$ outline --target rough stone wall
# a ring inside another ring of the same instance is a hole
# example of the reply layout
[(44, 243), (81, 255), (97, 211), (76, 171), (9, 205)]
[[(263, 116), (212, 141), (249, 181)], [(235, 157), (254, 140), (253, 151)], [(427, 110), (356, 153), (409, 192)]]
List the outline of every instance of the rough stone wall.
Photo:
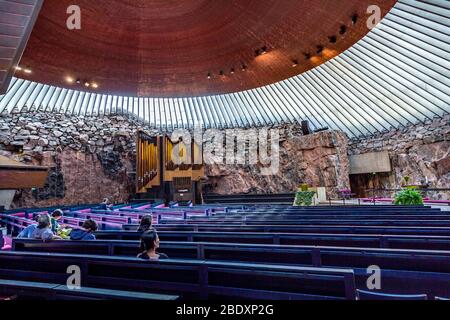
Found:
[[(116, 202), (124, 202), (133, 196), (134, 183), (132, 174), (135, 170), (135, 132), (141, 126), (138, 122), (123, 116), (112, 115), (106, 116), (78, 116), (31, 111), (27, 113), (0, 115), (0, 154), (27, 164), (50, 166), (50, 173), (44, 188), (18, 191), (12, 207), (48, 206), (87, 203), (99, 203), (105, 196)], [(307, 183), (311, 186), (324, 186), (330, 189), (332, 195), (337, 188), (347, 188), (349, 184), (348, 173), (347, 140), (344, 133), (329, 131), (307, 136), (301, 136), (301, 127), (293, 125), (275, 127), (280, 130), (280, 169), (274, 175), (266, 176), (260, 175), (262, 165), (208, 165), (205, 169), (213, 187), (211, 191), (224, 194), (237, 193), (269, 193), (292, 192), (302, 183)], [(145, 128), (153, 134), (158, 131)]]
[(253, 193), (277, 193), (292, 192), (296, 190), (300, 184), (305, 183), (313, 187), (327, 187), (329, 197), (335, 197), (337, 189), (349, 188), (349, 163), (347, 153), (347, 136), (341, 132), (333, 131), (326, 131), (306, 136), (302, 136), (300, 127), (290, 125), (280, 127), (280, 159), (279, 170), (273, 175), (261, 175), (261, 163), (255, 166), (247, 165), (219, 165), (207, 166), (206, 172), (212, 184), (212, 192), (220, 194)]
[(22, 190), (17, 192), (13, 205), (15, 207), (47, 206), (54, 205), (89, 203), (99, 203), (105, 197), (109, 197), (112, 201), (121, 202), (128, 200), (133, 190), (133, 182), (129, 172), (134, 171), (135, 161), (135, 140), (134, 135), (139, 125), (121, 116), (97, 117), (82, 117), (60, 114), (37, 112), (31, 112), (22, 114), (0, 115), (0, 154), (24, 163), (51, 167), (49, 176), (44, 188), (32, 190)]
[[(361, 154), (371, 152), (388, 151), (390, 155), (393, 171), (391, 174), (378, 174), (369, 179), (367, 187), (395, 189), (400, 187), (404, 176), (409, 176), (413, 185), (424, 185), (427, 179), (431, 188), (450, 188), (450, 115), (445, 115), (444, 117), (435, 119), (424, 124), (417, 124), (399, 130), (395, 130), (366, 139), (351, 142), (349, 146), (349, 154)], [(433, 199), (450, 199), (450, 192), (430, 192), (426, 195)], [(393, 196), (388, 193), (381, 196)]]

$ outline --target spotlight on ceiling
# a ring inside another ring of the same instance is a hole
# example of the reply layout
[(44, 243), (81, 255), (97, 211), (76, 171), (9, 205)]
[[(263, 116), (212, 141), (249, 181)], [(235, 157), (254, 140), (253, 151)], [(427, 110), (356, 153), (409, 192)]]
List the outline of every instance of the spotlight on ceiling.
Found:
[(26, 68), (22, 70), (25, 72), (23, 73), (30, 74), (32, 73), (32, 70), (29, 68)]
[(318, 45), (317, 48), (317, 54), (321, 54), (323, 52), (324, 48), (322, 45)]
[(211, 79), (212, 76), (210, 72), (207, 74), (207, 78), (210, 79)]
[(241, 69), (242, 71), (246, 71), (247, 70), (247, 66), (244, 64), (242, 64)]
[(255, 50), (255, 56), (257, 57), (265, 54), (269, 51), (268, 50), (267, 46), (264, 46), (259, 49)]
[(66, 82), (70, 83), (74, 83), (74, 79), (72, 77), (68, 76), (67, 78), (66, 76)]
[(342, 35), (344, 35), (346, 33), (347, 29), (348, 28), (344, 25), (341, 25), (339, 33)]
[(305, 53), (304, 56), (305, 56), (305, 60), (307, 60), (311, 59), (311, 54), (309, 53)]
[(336, 43), (337, 41), (337, 37), (333, 35), (334, 36), (330, 36), (329, 38), (329, 42), (332, 43)]
[(81, 84), (81, 80), (78, 78), (76, 81), (77, 84)]
[(358, 14), (356, 13), (352, 15), (351, 19), (353, 24), (356, 24), (358, 20)]
[(235, 69), (233, 68), (231, 68), (230, 73), (233, 74), (235, 73)]
[(95, 90), (96, 89), (98, 88), (98, 84), (97, 83), (93, 83), (92, 86)]
[(90, 83), (86, 81), (85, 84), (84, 82), (85, 87), (90, 87)]
[(22, 67), (18, 66), (17, 66), (14, 68), (18, 71), (22, 71)]
[(294, 68), (298, 66), (298, 60), (294, 59), (293, 61), (292, 59), (292, 67)]

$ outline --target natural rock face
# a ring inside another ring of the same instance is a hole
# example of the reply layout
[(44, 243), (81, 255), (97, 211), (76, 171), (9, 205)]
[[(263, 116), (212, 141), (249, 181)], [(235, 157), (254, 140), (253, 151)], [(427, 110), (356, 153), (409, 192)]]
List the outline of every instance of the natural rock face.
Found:
[[(109, 197), (112, 201), (123, 202), (133, 196), (136, 149), (135, 134), (141, 124), (132, 118), (114, 115), (104, 116), (78, 116), (31, 111), (27, 113), (0, 115), (0, 154), (25, 163), (48, 166), (52, 168), (47, 182), (44, 188), (32, 191), (25, 190), (17, 192), (13, 206), (18, 207), (47, 206), (67, 204), (98, 203), (105, 197)], [(212, 183), (212, 192), (228, 194), (233, 193), (270, 193), (291, 192), (297, 189), (299, 183), (307, 183), (311, 186), (326, 186), (332, 195), (337, 188), (345, 188), (349, 186), (348, 174), (347, 141), (345, 135), (339, 132), (323, 132), (308, 136), (301, 136), (301, 127), (294, 125), (274, 126), (280, 133), (280, 147), (279, 168), (274, 175), (262, 175), (261, 171), (268, 167), (261, 164), (232, 165), (226, 164), (206, 165), (206, 171)], [(257, 145), (246, 144), (246, 153), (257, 150)], [(238, 133), (231, 130), (224, 135), (224, 143), (228, 136)], [(160, 133), (155, 129), (145, 127), (146, 131), (156, 134)], [(249, 131), (244, 136), (256, 134)]]
[(349, 187), (349, 165), (347, 153), (347, 138), (342, 132), (328, 131), (306, 136), (301, 136), (299, 126), (286, 126), (282, 128), (285, 133), (280, 139), (280, 159), (279, 170), (273, 175), (261, 175), (261, 163), (255, 166), (247, 165), (219, 165), (207, 166), (206, 173), (212, 183), (212, 192), (220, 194), (249, 193), (279, 193), (295, 191), (302, 182), (314, 187), (326, 187), (330, 197), (335, 196), (338, 189)]
[(13, 206), (18, 207), (45, 206), (68, 204), (91, 203), (98, 203), (105, 197), (109, 197), (112, 201), (121, 202), (127, 201), (133, 192), (133, 178), (131, 174), (134, 170), (135, 152), (135, 145), (134, 134), (141, 125), (132, 119), (128, 120), (121, 116), (97, 117), (82, 117), (60, 114), (37, 112), (24, 113), (0, 116), (0, 154), (25, 163), (47, 166), (51, 168), (45, 187), (37, 190), (25, 190), (17, 192)]
[(59, 165), (55, 166), (57, 167), (49, 169), (48, 177), (45, 186), (42, 188), (32, 190), (32, 195), (37, 201), (41, 201), (53, 199), (63, 199), (65, 196), (65, 189), (64, 176)]
[[(279, 130), (279, 166), (273, 175), (262, 175), (263, 170), (269, 167), (258, 162), (255, 166), (249, 162), (249, 153), (259, 150), (257, 144), (245, 143), (244, 148), (245, 164), (215, 164), (206, 166), (206, 173), (211, 183), (212, 192), (221, 194), (244, 193), (270, 193), (293, 192), (302, 182), (317, 187), (324, 186), (328, 188), (330, 196), (335, 196), (335, 190), (349, 187), (349, 166), (347, 154), (357, 154), (378, 151), (389, 151), (393, 168), (391, 173), (355, 179), (366, 188), (399, 188), (404, 175), (410, 176), (413, 184), (421, 184), (427, 179), (433, 188), (450, 188), (450, 115), (442, 118), (375, 136), (371, 138), (351, 141), (349, 145), (344, 133), (333, 131), (327, 131), (303, 137), (298, 125), (284, 125), (271, 128)], [(18, 191), (13, 206), (24, 207), (87, 203), (98, 203), (106, 196), (117, 202), (127, 201), (133, 194), (136, 149), (135, 142), (135, 131), (143, 125), (132, 118), (114, 115), (102, 116), (73, 116), (32, 111), (27, 113), (0, 115), (0, 154), (25, 163), (52, 167), (45, 187), (35, 191), (28, 190)], [(236, 135), (253, 140), (258, 130), (250, 130), (243, 135), (232, 130), (224, 133), (224, 142)], [(439, 192), (426, 195), (436, 199), (450, 199), (450, 192)], [(155, 134), (160, 133), (155, 129), (145, 127), (146, 131)], [(241, 147), (236, 147), (235, 152), (241, 151)]]
[[(370, 152), (388, 151), (390, 155), (393, 171), (391, 174), (379, 174), (367, 180), (367, 188), (396, 189), (400, 187), (404, 176), (409, 176), (411, 180), (410, 184), (419, 185), (425, 184), (427, 180), (432, 188), (450, 188), (450, 114), (446, 116), (429, 121), (424, 124), (419, 124), (407, 127), (401, 130), (395, 130), (364, 140), (354, 141), (349, 145), (349, 154), (360, 154)], [(441, 192), (428, 192), (426, 196), (435, 199), (450, 199), (450, 192), (445, 191)], [(382, 196), (392, 196), (392, 193), (387, 193)]]

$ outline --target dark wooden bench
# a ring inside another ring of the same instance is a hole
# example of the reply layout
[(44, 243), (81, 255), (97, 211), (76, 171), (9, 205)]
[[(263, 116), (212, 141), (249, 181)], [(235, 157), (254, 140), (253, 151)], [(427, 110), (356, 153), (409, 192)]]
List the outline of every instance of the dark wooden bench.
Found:
[[(427, 226), (432, 227), (450, 227), (450, 220), (400, 220), (398, 221), (393, 219), (387, 220), (358, 220), (336, 219), (325, 220), (323, 219), (307, 219), (289, 220), (279, 219), (273, 220), (255, 219), (253, 220), (246, 220), (241, 221), (237, 220), (231, 221), (230, 220), (216, 221), (212, 220), (199, 222), (195, 221), (195, 224), (213, 224), (220, 225), (224, 224), (247, 225), (274, 225), (278, 224), (293, 225), (335, 225), (370, 226), (390, 226), (409, 227), (407, 226), (416, 227), (423, 227)], [(175, 220), (170, 220), (168, 221), (163, 221), (162, 225), (167, 224), (174, 224), (178, 222)], [(192, 224), (191, 222), (186, 224)]]
[[(205, 224), (162, 224), (153, 226), (159, 231), (180, 231), (203, 232), (238, 232), (245, 233), (249, 232), (258, 233), (322, 233), (345, 234), (378, 234), (419, 235), (423, 235), (450, 236), (450, 227), (410, 227), (374, 226), (342, 225), (285, 225), (285, 224), (266, 225), (214, 224), (211, 225)], [(122, 225), (123, 231), (136, 231), (137, 227), (134, 225)]]
[(230, 298), (243, 299), (276, 299), (280, 300), (301, 299), (356, 299), (356, 288), (353, 270), (244, 263), (189, 260), (163, 260), (156, 262), (144, 261), (134, 258), (59, 254), (12, 252), (1, 252), (0, 257), (0, 278), (12, 280), (47, 282), (65, 284), (68, 276), (66, 272), (68, 266), (75, 265), (81, 267), (81, 286), (109, 289), (182, 295), (186, 299)]
[(138, 300), (164, 300), (168, 301), (173, 300), (178, 300), (180, 296), (172, 295), (156, 294), (141, 292), (116, 290), (95, 288), (83, 287), (79, 289), (71, 290), (67, 286), (54, 283), (49, 283), (30, 281), (21, 281), (0, 279), (0, 294), (5, 295), (15, 295), (21, 297), (32, 298), (59, 299), (82, 300)]
[(403, 295), (397, 294), (391, 294), (375, 292), (368, 291), (362, 290), (358, 290), (358, 300), (403, 300), (407, 301), (416, 300), (428, 300), (428, 298), (426, 294)]
[[(174, 258), (185, 258), (189, 259), (249, 262), (336, 268), (352, 268), (355, 272), (358, 288), (366, 288), (367, 272), (368, 266), (375, 265), (380, 266), (384, 292), (401, 293), (415, 293), (418, 288), (432, 297), (436, 295), (446, 296), (450, 287), (450, 251), (363, 248), (341, 247), (303, 246), (205, 243), (162, 242), (159, 250)], [(24, 252), (45, 252), (79, 254), (113, 255), (122, 256), (137, 256), (139, 241), (86, 241), (78, 242), (64, 241), (42, 242), (34, 240), (14, 239), (13, 244), (14, 249)]]
[[(158, 231), (159, 236), (162, 241), (193, 242), (245, 243), (256, 244), (307, 245), (337, 246), (348, 247), (359, 247), (411, 249), (438, 250), (450, 250), (450, 237), (446, 236), (410, 235), (401, 235), (381, 233), (379, 234), (356, 234), (296, 233), (259, 233), (247, 232), (244, 234), (241, 232), (197, 232), (175, 231)], [(140, 232), (128, 231), (101, 231), (96, 233), (97, 239), (110, 240), (138, 240), (140, 236)]]

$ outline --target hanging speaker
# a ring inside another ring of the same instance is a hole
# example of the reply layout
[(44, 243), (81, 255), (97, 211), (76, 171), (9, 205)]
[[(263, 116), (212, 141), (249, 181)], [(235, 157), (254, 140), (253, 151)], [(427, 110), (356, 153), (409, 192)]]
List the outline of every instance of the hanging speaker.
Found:
[(303, 135), (307, 135), (311, 134), (311, 131), (309, 125), (309, 121), (305, 120), (301, 122), (302, 130)]

